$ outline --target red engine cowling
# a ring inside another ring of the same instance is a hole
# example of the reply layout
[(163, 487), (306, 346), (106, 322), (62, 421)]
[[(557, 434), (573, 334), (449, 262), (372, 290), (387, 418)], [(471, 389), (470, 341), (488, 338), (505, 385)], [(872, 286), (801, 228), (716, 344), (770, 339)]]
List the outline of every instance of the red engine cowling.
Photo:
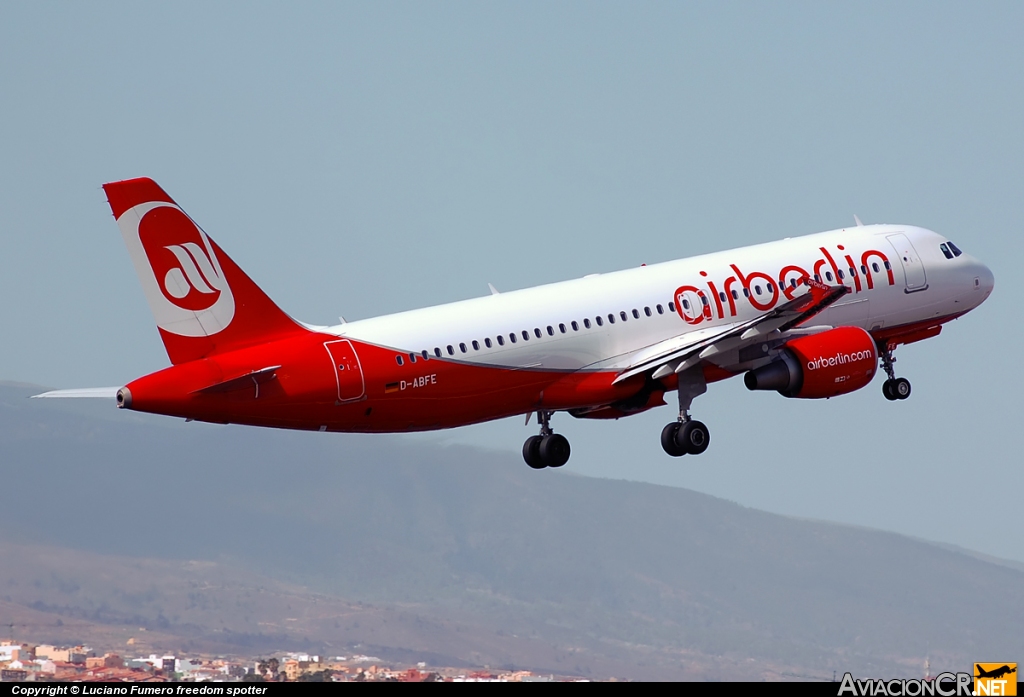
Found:
[(870, 334), (863, 329), (855, 327), (841, 327), (822, 333), (795, 339), (785, 344), (778, 360), (747, 373), (744, 377), (745, 385), (752, 390), (776, 390), (787, 397), (814, 399), (830, 397), (848, 393), (866, 386), (874, 376), (878, 363), (877, 347)]

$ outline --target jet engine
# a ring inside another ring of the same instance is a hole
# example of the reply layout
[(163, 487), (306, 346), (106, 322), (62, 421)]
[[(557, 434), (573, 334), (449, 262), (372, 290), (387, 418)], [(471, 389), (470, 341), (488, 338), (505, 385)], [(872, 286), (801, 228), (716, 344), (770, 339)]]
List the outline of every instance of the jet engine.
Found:
[(869, 383), (874, 376), (878, 363), (877, 347), (869, 332), (857, 327), (841, 327), (818, 334), (797, 338), (784, 344), (777, 360), (744, 374), (744, 382), (749, 390), (777, 390), (782, 396), (809, 399), (833, 397), (860, 389)]

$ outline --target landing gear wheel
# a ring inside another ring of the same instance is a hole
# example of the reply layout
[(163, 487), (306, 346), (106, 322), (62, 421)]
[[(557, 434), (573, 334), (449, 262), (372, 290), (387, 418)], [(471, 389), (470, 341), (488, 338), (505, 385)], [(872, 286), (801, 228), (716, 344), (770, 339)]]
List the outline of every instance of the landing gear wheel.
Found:
[(707, 428), (701, 421), (689, 421), (682, 424), (676, 434), (675, 439), (677, 446), (689, 454), (698, 455), (702, 453), (708, 448), (710, 439), (709, 433)]
[(546, 466), (554, 468), (563, 466), (569, 459), (571, 452), (570, 445), (567, 439), (561, 434), (551, 434), (542, 438), (539, 445), (539, 451), (540, 459)]
[(890, 390), (895, 396), (896, 399), (903, 400), (907, 399), (911, 393), (911, 383), (905, 378), (896, 378), (892, 383)]
[(543, 461), (540, 454), (540, 448), (542, 437), (538, 435), (528, 438), (525, 442), (523, 448), (523, 456), (526, 463), (533, 469), (542, 469), (547, 466)]
[(686, 450), (677, 445), (676, 440), (676, 435), (682, 425), (679, 421), (667, 424), (664, 428), (661, 435), (661, 443), (664, 450), (669, 456), (675, 457), (679, 457), (686, 454)]
[(883, 384), (882, 389), (883, 394), (889, 401), (902, 400), (907, 399), (911, 393), (911, 386), (909, 381), (905, 378), (895, 378), (886, 380)]

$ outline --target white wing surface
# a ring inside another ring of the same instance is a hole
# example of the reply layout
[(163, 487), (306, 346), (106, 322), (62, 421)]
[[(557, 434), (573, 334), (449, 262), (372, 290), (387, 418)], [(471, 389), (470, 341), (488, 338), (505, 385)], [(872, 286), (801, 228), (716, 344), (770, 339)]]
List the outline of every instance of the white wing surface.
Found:
[[(735, 349), (774, 333), (782, 334), (813, 317), (851, 290), (846, 286), (829, 286), (810, 279), (805, 279), (810, 291), (750, 320), (682, 334), (636, 352), (614, 382), (618, 383), (635, 375), (650, 371), (655, 379), (662, 378), (674, 372), (679, 373), (714, 355)], [(809, 334), (829, 327), (806, 328)]]

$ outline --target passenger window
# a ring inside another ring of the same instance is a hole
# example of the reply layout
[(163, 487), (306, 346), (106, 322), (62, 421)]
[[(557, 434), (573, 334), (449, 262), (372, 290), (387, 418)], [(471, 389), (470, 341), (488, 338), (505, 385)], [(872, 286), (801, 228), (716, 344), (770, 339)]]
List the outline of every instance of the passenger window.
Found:
[(560, 333), (565, 334), (566, 332), (566, 327), (564, 323), (560, 323), (559, 326), (558, 324)]
[(889, 261), (887, 260), (885, 261), (884, 262), (884, 266), (886, 270), (891, 270), (891, 265)]
[(669, 312), (676, 312), (674, 302), (670, 301), (668, 304), (668, 308)]
[(746, 288), (743, 289), (743, 293), (745, 297), (749, 298), (750, 296), (750, 292), (749, 288), (744, 287)]
[(657, 304), (656, 307), (657, 312), (659, 315), (663, 314), (663, 307), (661, 304)]
[(877, 273), (880, 272), (880, 268), (877, 262), (876, 262), (872, 264), (873, 271)]
[(757, 295), (761, 295), (762, 293), (761, 287), (758, 283), (756, 286), (755, 284), (755, 292)]
[(615, 318), (614, 314), (609, 314), (608, 317), (609, 324), (614, 324), (615, 322)]
[(682, 305), (685, 310), (689, 310), (691, 308), (687, 299), (683, 299), (682, 301)]
[(534, 333), (537, 338), (541, 338), (542, 337), (542, 333), (540, 329), (535, 327), (534, 332)]
[(649, 306), (645, 306), (644, 310), (645, 314), (648, 318), (652, 316), (652, 312)]
[(525, 330), (524, 329), (521, 333), (524, 341), (528, 341), (530, 337), (529, 332)]
[(814, 280), (820, 283), (821, 282), (821, 278), (819, 274), (814, 274)]
[(731, 294), (734, 300), (738, 300), (739, 296), (738, 292), (734, 289), (732, 291), (731, 289)]
[(860, 268), (862, 276), (863, 275), (867, 275), (868, 271), (866, 266), (862, 264)]
[(701, 301), (704, 306), (708, 306), (709, 305), (709, 301), (707, 297), (702, 294), (700, 297)]
[(474, 350), (479, 350), (480, 346), (479, 342), (476, 340), (472, 340), (472, 345)]
[(790, 282), (791, 288), (796, 288), (797, 284), (797, 280), (795, 279), (791, 279)]
[(772, 283), (767, 283), (766, 286), (767, 291), (770, 295), (774, 293), (774, 287)]
[(415, 362), (416, 364), (417, 357), (415, 353), (410, 353), (409, 355), (410, 363), (414, 364)]
[(724, 292), (720, 291), (719, 292), (719, 299), (722, 303), (726, 302), (726, 296)]
[(435, 348), (434, 350), (435, 356), (440, 358), (442, 355), (441, 349), (436, 347)]
[(591, 324), (589, 319), (584, 319), (584, 327), (588, 329), (591, 328)]
[(639, 319), (639, 313), (637, 309), (633, 309), (632, 312), (632, 314), (635, 319)]
[(955, 244), (948, 240), (949, 249), (950, 248), (954, 255), (954, 256), (958, 257), (963, 253)]
[(501, 335), (496, 335), (496, 340), (499, 346), (503, 346), (504, 344), (504, 337)]
[(547, 332), (549, 336), (553, 336), (554, 334), (553, 326), (549, 325), (546, 328)]
[(831, 272), (830, 271), (826, 271), (825, 275), (827, 280), (830, 282), (834, 280)]
[(845, 278), (844, 273), (842, 270), (837, 270), (838, 279), (841, 280), (843, 280)]
[(492, 343), (490, 338), (485, 338), (484, 343), (487, 348), (492, 348)]
[(948, 259), (952, 259), (954, 258), (952, 253), (949, 249), (946, 244), (940, 244), (940, 248), (944, 256)]
[(578, 331), (579, 327), (578, 323), (576, 321), (572, 321), (571, 324), (573, 331)]
[(423, 350), (421, 354), (424, 360), (425, 361), (429, 360), (429, 353), (427, 350)]
[(857, 274), (856, 272), (856, 268), (854, 267), (850, 267), (849, 270), (851, 278), (855, 278)]
[(509, 337), (510, 341), (512, 344), (516, 343), (517, 339), (515, 333), (510, 333)]
[(595, 319), (596, 322), (598, 326), (603, 326), (603, 321), (601, 317), (599, 316), (598, 315)]
[(446, 348), (449, 355), (454, 355), (454, 350), (452, 345), (448, 345)]
[(403, 360), (403, 356), (401, 355), (396, 355), (396, 361), (399, 366), (402, 366), (404, 362)]
[(627, 315), (625, 311), (620, 311), (620, 317), (623, 322), (627, 321)]
[(467, 347), (465, 343), (460, 343), (459, 345), (461, 353), (466, 353), (467, 351)]

